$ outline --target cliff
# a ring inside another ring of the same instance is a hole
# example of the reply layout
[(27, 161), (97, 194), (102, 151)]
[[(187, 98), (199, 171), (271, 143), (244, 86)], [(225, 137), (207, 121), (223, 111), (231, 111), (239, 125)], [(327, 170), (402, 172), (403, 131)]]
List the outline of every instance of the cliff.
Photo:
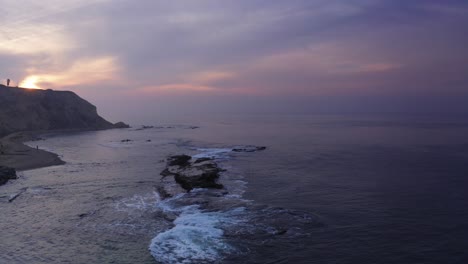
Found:
[(68, 91), (61, 91), (13, 88), (0, 85), (0, 137), (15, 132), (24, 131), (47, 130), (79, 129), (94, 130), (113, 128), (116, 126), (102, 118), (97, 113), (96, 107), (72, 92)]

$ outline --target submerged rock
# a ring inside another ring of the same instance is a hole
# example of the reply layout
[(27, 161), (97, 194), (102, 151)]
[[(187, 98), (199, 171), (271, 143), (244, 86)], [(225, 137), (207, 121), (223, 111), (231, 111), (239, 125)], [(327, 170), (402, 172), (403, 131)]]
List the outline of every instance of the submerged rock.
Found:
[(16, 170), (13, 168), (2, 166), (0, 166), (0, 185), (2, 185), (8, 182), (8, 180), (15, 179), (17, 179)]

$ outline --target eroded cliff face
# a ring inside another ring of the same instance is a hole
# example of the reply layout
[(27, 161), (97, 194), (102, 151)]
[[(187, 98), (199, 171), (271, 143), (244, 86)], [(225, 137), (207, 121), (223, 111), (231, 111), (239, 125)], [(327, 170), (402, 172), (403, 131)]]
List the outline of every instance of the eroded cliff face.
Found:
[(113, 128), (113, 124), (100, 117), (97, 113), (96, 107), (72, 92), (68, 91), (62, 91), (27, 89), (8, 87), (0, 85), (0, 136), (4, 136), (10, 133), (21, 131), (68, 129), (88, 129), (93, 130)]

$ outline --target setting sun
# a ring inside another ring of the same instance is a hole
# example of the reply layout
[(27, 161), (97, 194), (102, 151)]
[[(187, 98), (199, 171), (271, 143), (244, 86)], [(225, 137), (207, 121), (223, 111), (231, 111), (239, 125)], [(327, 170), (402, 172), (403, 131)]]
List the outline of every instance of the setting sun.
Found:
[(22, 81), (20, 82), (19, 87), (33, 89), (41, 89), (41, 88), (37, 86), (37, 82), (39, 81), (39, 77), (35, 75), (32, 75), (27, 77)]

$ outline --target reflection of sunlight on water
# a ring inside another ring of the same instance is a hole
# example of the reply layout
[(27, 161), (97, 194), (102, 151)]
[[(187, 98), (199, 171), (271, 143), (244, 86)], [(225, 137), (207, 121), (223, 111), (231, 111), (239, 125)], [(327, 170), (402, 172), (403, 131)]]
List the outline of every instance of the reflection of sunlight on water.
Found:
[(19, 87), (25, 88), (36, 89), (41, 89), (41, 88), (37, 86), (37, 82), (39, 81), (39, 77), (35, 75), (32, 75), (27, 77), (22, 81), (20, 82)]

